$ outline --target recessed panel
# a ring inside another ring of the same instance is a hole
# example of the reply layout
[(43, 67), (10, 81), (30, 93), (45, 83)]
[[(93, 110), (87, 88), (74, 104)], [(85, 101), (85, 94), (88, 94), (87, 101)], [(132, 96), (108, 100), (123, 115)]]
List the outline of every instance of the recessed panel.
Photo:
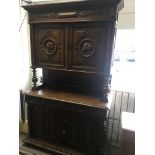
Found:
[(104, 56), (104, 54), (106, 50), (105, 44), (106, 38), (105, 28), (101, 25), (101, 26), (98, 25), (94, 27), (89, 27), (89, 23), (87, 26), (85, 24), (83, 27), (73, 26), (72, 31), (72, 42), (70, 54), (70, 68), (75, 70), (88, 71), (98, 72), (102, 72), (103, 68)]
[(64, 34), (65, 30), (64, 28), (54, 28), (49, 26), (49, 25), (47, 26), (41, 26), (36, 28), (35, 31), (35, 46), (36, 64), (43, 67), (49, 67), (60, 68), (64, 68), (65, 56), (64, 42), (65, 42), (64, 38)]

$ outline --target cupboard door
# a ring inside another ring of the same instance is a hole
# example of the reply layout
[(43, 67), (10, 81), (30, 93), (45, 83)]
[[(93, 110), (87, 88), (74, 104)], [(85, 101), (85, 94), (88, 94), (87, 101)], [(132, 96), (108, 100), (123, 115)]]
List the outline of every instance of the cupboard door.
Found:
[(31, 125), (32, 123), (32, 134), (33, 132), (32, 136), (36, 137), (40, 137), (44, 138), (48, 137), (47, 133), (48, 127), (46, 123), (47, 117), (46, 113), (47, 115), (46, 109), (41, 106), (31, 105), (28, 106), (31, 107), (31, 114), (29, 113), (31, 115), (30, 119), (31, 117), (31, 120), (28, 120), (32, 122)]
[(98, 135), (97, 137), (98, 132), (95, 131), (98, 131), (98, 127), (97, 120), (96, 118), (90, 115), (88, 115), (82, 114), (84, 115), (80, 117), (80, 143), (83, 148), (84, 149), (85, 149), (92, 152), (96, 152), (97, 146), (97, 141)]
[(64, 68), (65, 66), (65, 26), (63, 25), (52, 25), (46, 24), (48, 25), (37, 25), (36, 24), (34, 34), (35, 32), (35, 62), (37, 66), (39, 66), (49, 68)]
[(61, 116), (61, 111), (57, 110), (59, 109), (55, 109), (51, 108), (51, 109), (48, 108), (47, 112), (48, 118), (47, 122), (48, 126), (48, 135), (50, 139), (51, 140), (56, 142), (60, 141), (61, 131), (61, 126), (60, 122)]
[(87, 71), (96, 72), (103, 72), (103, 67), (104, 57), (106, 50), (107, 33), (107, 28), (106, 24), (100, 23), (93, 23), (93, 24), (86, 23), (77, 25), (79, 24), (74, 25), (73, 23), (72, 27), (69, 45), (70, 49), (70, 61), (69, 68), (75, 70)]
[(32, 126), (31, 125), (32, 136), (36, 137), (41, 138), (47, 139), (53, 141), (60, 141), (60, 113), (57, 109), (46, 107), (39, 105), (34, 105), (30, 107), (31, 111), (30, 118), (32, 119), (28, 120), (31, 122)]
[(79, 147), (79, 149), (81, 145), (80, 142), (80, 125), (79, 127), (80, 122), (78, 113), (70, 111), (65, 111), (64, 113), (64, 117), (66, 121), (67, 122), (63, 125), (65, 125), (65, 129), (67, 132), (66, 136), (65, 143), (67, 143), (72, 146)]
[(95, 153), (97, 151), (98, 137), (98, 123), (97, 125), (98, 119), (97, 121), (96, 117), (79, 112), (68, 112), (68, 127), (67, 131), (68, 131), (67, 135), (68, 139), (67, 143), (72, 146), (84, 149), (85, 150), (90, 151)]

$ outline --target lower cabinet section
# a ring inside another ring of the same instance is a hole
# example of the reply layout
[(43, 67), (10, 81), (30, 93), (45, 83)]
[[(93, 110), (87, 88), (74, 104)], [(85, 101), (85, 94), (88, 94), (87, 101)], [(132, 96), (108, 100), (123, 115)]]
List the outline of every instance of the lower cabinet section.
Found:
[[(50, 144), (62, 145), (68, 147), (70, 147), (88, 152), (88, 154), (97, 155), (97, 154), (102, 155), (104, 154), (104, 149), (106, 137), (106, 122), (107, 110), (103, 109), (98, 109), (93, 107), (78, 105), (74, 104), (74, 105), (66, 102), (56, 101), (52, 100), (40, 99), (36, 97), (30, 97), (26, 97), (26, 101), (28, 104), (28, 111), (29, 133), (29, 137), (31, 140), (37, 139), (42, 140)], [(73, 152), (67, 155), (71, 155), (78, 154)], [(33, 143), (38, 143), (33, 141)]]

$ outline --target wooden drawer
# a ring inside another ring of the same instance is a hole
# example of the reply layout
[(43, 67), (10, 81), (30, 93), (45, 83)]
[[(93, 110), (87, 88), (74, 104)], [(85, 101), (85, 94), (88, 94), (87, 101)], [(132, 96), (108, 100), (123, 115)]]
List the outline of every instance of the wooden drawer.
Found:
[(82, 105), (77, 103), (76, 105), (76, 103), (72, 103), (61, 101), (56, 100), (44, 99), (39, 97), (29, 96), (26, 95), (25, 99), (28, 104), (41, 105), (45, 107), (51, 107), (59, 109), (64, 110), (83, 113), (98, 117), (105, 118), (107, 117), (107, 112), (109, 112), (105, 109), (98, 108), (89, 106)]

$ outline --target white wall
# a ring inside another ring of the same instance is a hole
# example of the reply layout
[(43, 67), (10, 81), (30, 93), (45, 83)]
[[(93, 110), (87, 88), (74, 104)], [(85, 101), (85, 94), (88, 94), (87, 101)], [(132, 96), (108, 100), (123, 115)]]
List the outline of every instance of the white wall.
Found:
[(135, 0), (124, 0), (124, 7), (120, 12), (118, 18), (118, 29), (134, 29), (135, 27)]
[(20, 8), (20, 33), (19, 31), (20, 37), (20, 89), (29, 89), (31, 86), (31, 69), (30, 71), (31, 62), (30, 45), (29, 28), (28, 19), (28, 15), (26, 11), (22, 8)]
[(19, 59), (20, 59), (19, 54), (20, 50), (19, 49), (19, 30), (18, 32), (19, 24), (19, 2), (16, 0), (12, 0), (10, 1), (1, 1), (0, 17), (1, 21), (0, 28), (0, 78), (0, 130), (0, 141), (2, 145), (1, 144), (0, 154), (8, 155), (11, 154), (16, 155), (14, 154), (19, 154), (18, 140), (19, 130), (19, 96), (19, 64), (20, 66)]
[[(20, 45), (19, 52), (20, 50), (19, 55), (20, 59), (19, 60), (20, 65), (19, 66), (19, 77), (20, 75), (19, 82), (19, 89), (22, 90), (30, 89), (32, 84), (31, 80), (32, 74), (30, 67), (31, 66), (31, 62), (30, 45), (30, 36), (28, 20), (27, 12), (22, 8), (20, 6), (19, 10), (20, 14), (19, 22), (20, 20), (19, 31), (19, 36), (20, 40), (19, 43)], [(28, 133), (27, 132), (27, 122), (23, 124), (21, 118), (21, 108), (19, 105), (19, 115), (20, 113), (19, 120), (19, 126), (20, 132)]]

